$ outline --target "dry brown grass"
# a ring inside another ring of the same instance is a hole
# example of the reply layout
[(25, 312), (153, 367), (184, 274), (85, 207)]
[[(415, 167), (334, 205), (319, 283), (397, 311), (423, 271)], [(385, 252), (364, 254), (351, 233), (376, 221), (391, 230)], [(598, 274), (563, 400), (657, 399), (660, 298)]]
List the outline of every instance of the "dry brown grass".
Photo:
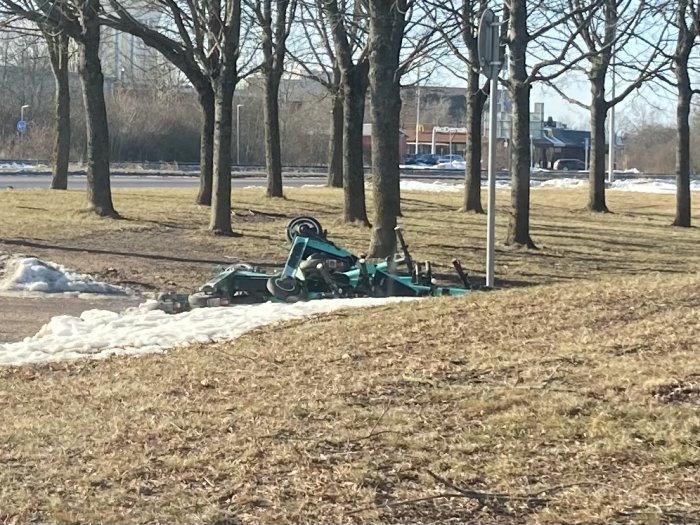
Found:
[[(141, 274), (171, 274), (180, 286), (193, 287), (212, 271), (208, 262), (186, 275), (179, 275), (183, 263), (205, 261), (250, 261), (265, 265), (279, 264), (289, 250), (283, 232), (289, 219), (300, 214), (315, 214), (330, 231), (333, 239), (357, 252), (367, 250), (369, 234), (365, 228), (340, 224), (342, 194), (338, 189), (286, 189), (287, 199), (265, 200), (261, 190), (234, 190), (234, 228), (243, 238), (217, 238), (206, 233), (209, 209), (193, 204), (193, 190), (114, 190), (114, 204), (126, 219), (121, 221), (103, 220), (81, 210), (84, 204), (84, 192), (16, 191), (0, 192), (0, 247), (3, 239), (20, 244), (35, 240), (26, 250), (41, 252), (41, 246), (53, 249), (47, 254), (63, 264), (71, 264), (84, 271), (101, 272), (95, 260), (84, 266), (76, 250), (86, 254), (103, 252), (110, 265), (124, 255), (123, 270), (126, 275), (137, 262), (132, 255), (147, 263)], [(700, 232), (696, 229), (672, 228), (674, 196), (610, 192), (607, 199), (614, 214), (592, 214), (584, 210), (586, 195), (584, 190), (535, 190), (532, 194), (532, 236), (540, 250), (514, 250), (502, 245), (497, 246), (496, 270), (502, 284), (511, 285), (587, 279), (608, 275), (694, 271), (700, 263)], [(462, 200), (459, 194), (406, 193), (403, 200), (404, 217), (400, 221), (417, 260), (431, 259), (445, 272), (453, 255), (460, 258), (470, 273), (483, 273), (485, 264), (485, 216), (455, 212)], [(508, 192), (498, 193), (497, 239), (504, 239), (507, 225)], [(163, 255), (184, 259), (169, 265), (160, 259)], [(133, 279), (148, 279), (140, 274)]]
[[(582, 192), (534, 191), (533, 235), (541, 251), (499, 251), (501, 274), (513, 280), (573, 282), (343, 312), (255, 331), (234, 342), (181, 349), (164, 355), (0, 369), (0, 521), (99, 522), (387, 523), (406, 522), (675, 522), (700, 521), (700, 296), (697, 273), (697, 261), (697, 230), (670, 229), (670, 197), (611, 194), (615, 215), (598, 216), (571, 210), (582, 202)], [(407, 194), (404, 219), (417, 255), (447, 260), (453, 252), (473, 254), (468, 266), (479, 267), (484, 219), (450, 211), (458, 196)], [(281, 251), (280, 220), (238, 223), (244, 239), (212, 239), (195, 228), (186, 232), (192, 243), (249, 254), (256, 247), (274, 257)], [(151, 220), (184, 221), (187, 209), (155, 213), (123, 194), (116, 204), (133, 219), (127, 227), (152, 228)], [(274, 201), (279, 213), (290, 214), (319, 207), (332, 191), (288, 191), (288, 201)], [(334, 223), (338, 199), (317, 214), (346, 242), (361, 248), (367, 231)], [(239, 192), (238, 203), (256, 210), (272, 209), (253, 192)], [(113, 222), (88, 219), (94, 235), (108, 234)], [(53, 235), (71, 235), (53, 224)], [(185, 208), (185, 195), (172, 197)]]
[[(232, 343), (188, 348), (159, 356), (0, 370), (3, 425), (0, 429), (0, 507), (6, 519), (70, 522), (303, 522), (307, 523), (457, 521), (607, 522), (640, 520), (648, 523), (700, 518), (700, 327), (698, 278), (657, 276), (539, 287), (334, 314), (254, 332)], [(480, 502), (437, 483), (430, 471), (466, 490), (508, 495)]]

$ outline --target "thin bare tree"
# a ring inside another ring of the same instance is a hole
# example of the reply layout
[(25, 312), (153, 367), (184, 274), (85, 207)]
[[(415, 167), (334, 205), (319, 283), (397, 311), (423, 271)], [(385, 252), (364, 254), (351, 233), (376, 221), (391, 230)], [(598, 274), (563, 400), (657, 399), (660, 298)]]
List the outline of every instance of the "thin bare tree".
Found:
[(677, 181), (675, 226), (691, 227), (690, 158), (690, 128), (689, 124), (692, 98), (693, 94), (699, 94), (700, 90), (692, 88), (689, 71), (690, 56), (700, 36), (700, 3), (695, 0), (678, 0), (676, 20), (677, 40), (676, 51), (673, 57), (673, 67), (678, 91), (677, 112), (676, 110), (678, 143), (676, 155), (676, 177)]
[(673, 226), (691, 227), (691, 200), (690, 181), (691, 169), (690, 124), (691, 104), (693, 95), (699, 94), (700, 90), (693, 87), (691, 77), (691, 61), (692, 53), (700, 37), (700, 3), (696, 0), (676, 0), (664, 2), (656, 8), (659, 18), (673, 28), (676, 37), (674, 50), (667, 56), (671, 61), (673, 73), (672, 79), (660, 74), (659, 79), (676, 90), (676, 134), (677, 138), (676, 153), (676, 210)]
[[(560, 32), (562, 38), (578, 30), (580, 37), (573, 43), (577, 53), (586, 57), (585, 61), (571, 69), (586, 76), (590, 87), (591, 101), (587, 108), (590, 114), (591, 132), (588, 210), (599, 212), (608, 212), (605, 195), (606, 121), (609, 111), (637, 90), (646, 82), (655, 77), (665, 64), (660, 58), (659, 46), (665, 38), (665, 31), (658, 31), (656, 45), (646, 45), (644, 34), (649, 32), (658, 21), (653, 17), (646, 0), (605, 0), (592, 11), (584, 12), (577, 9), (581, 0), (569, 0), (569, 9), (574, 13)], [(550, 86), (570, 103), (586, 108), (586, 104), (570, 96), (555, 82), (549, 82)], [(624, 89), (619, 90), (615, 96), (606, 96), (606, 82), (618, 83), (620, 78), (625, 78)], [(614, 58), (617, 78), (609, 79)], [(607, 140), (616, 140), (613, 136)]]
[(302, 3), (304, 15), (301, 24), (308, 49), (303, 53), (294, 53), (295, 59), (309, 78), (313, 78), (326, 87), (333, 97), (331, 120), (331, 136), (329, 142), (329, 187), (344, 187), (344, 203), (343, 222), (369, 226), (366, 209), (362, 139), (369, 66), (367, 52), (367, 15), (363, 0), (308, 0)]
[[(513, 105), (513, 130), (511, 154), (511, 205), (506, 245), (517, 245), (532, 248), (536, 247), (530, 235), (530, 169), (531, 161), (530, 142), (531, 138), (530, 123), (530, 91), (533, 83), (539, 81), (551, 81), (561, 76), (585, 58), (585, 54), (576, 52), (575, 43), (584, 25), (588, 21), (595, 9), (603, 0), (591, 0), (572, 10), (567, 0), (507, 0), (504, 4), (503, 18), (507, 28), (506, 44), (508, 53), (508, 74), (505, 82)], [(583, 21), (562, 39), (558, 37), (557, 30), (578, 14), (583, 14)], [(544, 58), (528, 49), (530, 47), (548, 51)]]
[[(154, 48), (181, 71), (196, 90), (201, 109), (200, 140), (200, 182), (196, 202), (207, 206), (211, 205), (214, 129), (215, 113), (213, 88), (205, 72), (205, 66), (198, 61), (197, 57), (204, 56), (205, 39), (202, 33), (191, 39), (191, 34), (204, 31), (203, 26), (184, 22), (190, 20), (185, 9), (176, 3), (169, 3), (167, 7), (170, 20), (181, 21), (173, 24), (177, 32), (171, 35), (165, 28), (151, 26), (138, 18), (117, 0), (110, 0), (111, 12), (103, 14), (102, 23), (125, 33), (131, 34), (139, 38), (148, 46)], [(160, 11), (166, 13), (165, 8)]]
[(332, 106), (330, 118), (327, 162), (328, 166), (327, 183), (329, 187), (343, 188), (343, 95), (341, 83), (341, 74), (334, 48), (330, 25), (326, 23), (325, 0), (302, 0), (299, 4), (298, 24), (299, 34), (288, 51), (297, 69), (296, 73), (321, 84), (332, 98)]
[[(167, 17), (164, 24), (153, 26), (139, 19), (136, 11), (117, 0), (110, 0), (111, 11), (102, 16), (103, 23), (141, 38), (145, 44), (157, 50), (183, 73), (197, 90), (203, 114), (201, 137), (201, 173), (198, 200), (201, 204), (211, 204), (210, 231), (218, 235), (234, 235), (231, 225), (231, 172), (232, 102), (236, 86), (241, 78), (241, 64), (244, 60), (241, 50), (241, 0), (208, 0), (202, 4), (180, 0), (156, 0), (148, 6)], [(211, 178), (209, 167), (211, 158)]]
[(343, 105), (342, 109), (343, 123), (343, 153), (344, 223), (356, 222), (366, 226), (370, 225), (367, 215), (364, 184), (364, 168), (362, 144), (366, 94), (368, 86), (369, 62), (366, 35), (366, 12), (361, 1), (317, 0), (325, 3), (325, 15), (331, 30), (339, 72)]
[(255, 18), (261, 30), (261, 44), (263, 55), (261, 71), (263, 75), (264, 91), (265, 141), (265, 154), (267, 174), (267, 197), (282, 197), (283, 193), (279, 111), (279, 95), (281, 79), (284, 72), (284, 63), (287, 52), (287, 42), (295, 16), (297, 8), (297, 0), (245, 0), (255, 14)]
[(55, 119), (54, 142), (52, 154), (52, 174), (51, 189), (58, 189), (63, 190), (67, 189), (71, 134), (70, 109), (69, 65), (69, 39), (68, 34), (49, 25), (44, 25), (41, 29), (47, 44), (53, 73), (55, 80)]
[(445, 43), (467, 71), (465, 78), (467, 87), (466, 122), (467, 134), (465, 156), (465, 186), (462, 211), (484, 214), (481, 198), (482, 125), (485, 106), (489, 92), (490, 82), (481, 82), (478, 54), (478, 28), (481, 17), (490, 4), (489, 0), (442, 0), (437, 2), (431, 2), (435, 9), (427, 11)]
[(89, 208), (101, 216), (116, 218), (119, 216), (113, 205), (110, 182), (110, 142), (104, 91), (104, 79), (100, 59), (100, 21), (99, 16), (101, 9), (100, 0), (63, 0), (59, 1), (37, 0), (0, 0), (0, 11), (29, 20), (39, 25), (52, 27), (56, 32), (66, 33), (78, 46), (78, 66), (83, 89), (83, 99), (86, 113), (87, 141), (87, 195)]

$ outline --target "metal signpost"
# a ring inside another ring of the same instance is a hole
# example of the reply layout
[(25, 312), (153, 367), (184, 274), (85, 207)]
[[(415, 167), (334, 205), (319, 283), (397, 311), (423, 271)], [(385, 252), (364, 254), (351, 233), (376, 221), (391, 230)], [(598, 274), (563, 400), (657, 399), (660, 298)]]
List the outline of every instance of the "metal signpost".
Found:
[(22, 119), (16, 123), (16, 128), (19, 134), (19, 155), (20, 159), (23, 159), (23, 137), (27, 130), (27, 122)]
[(498, 77), (503, 62), (500, 50), (500, 20), (491, 9), (486, 9), (481, 18), (479, 27), (478, 36), (479, 61), (482, 73), (490, 80), (489, 113), (488, 180), (487, 248), (486, 267), (486, 286), (490, 288), (494, 286), (495, 220), (495, 170), (497, 111), (498, 83)]
[(241, 159), (240, 152), (240, 109), (245, 106), (242, 104), (237, 104), (236, 109), (236, 143), (237, 161), (237, 165), (240, 166)]

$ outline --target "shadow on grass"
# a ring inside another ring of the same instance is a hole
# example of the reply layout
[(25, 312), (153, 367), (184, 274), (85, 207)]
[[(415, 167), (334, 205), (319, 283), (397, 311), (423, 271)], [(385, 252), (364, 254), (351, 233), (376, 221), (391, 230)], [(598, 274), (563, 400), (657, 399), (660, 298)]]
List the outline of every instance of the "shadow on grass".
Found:
[[(496, 288), (519, 288), (530, 287), (540, 285), (539, 282), (514, 279), (509, 279), (495, 278), (494, 283)], [(438, 272), (433, 274), (437, 280), (439, 286), (462, 287), (463, 285), (459, 277), (454, 272), (450, 273), (446, 272)], [(486, 279), (484, 275), (477, 275), (468, 273), (467, 277), (471, 287), (472, 291), (481, 291), (486, 285)]]
[[(343, 207), (329, 202), (317, 202), (302, 200), (293, 196), (288, 198), (286, 202), (295, 204), (296, 205), (307, 205), (311, 211), (304, 210), (303, 212), (298, 212), (298, 214), (320, 216), (334, 215), (337, 214), (342, 213)], [(323, 212), (319, 213), (319, 206), (323, 206), (324, 208)]]
[(190, 225), (169, 221), (162, 221), (151, 219), (138, 219), (122, 216), (120, 220), (128, 222), (132, 222), (150, 224), (166, 228), (174, 229), (189, 230), (195, 230), (199, 229), (199, 226), (190, 224)]

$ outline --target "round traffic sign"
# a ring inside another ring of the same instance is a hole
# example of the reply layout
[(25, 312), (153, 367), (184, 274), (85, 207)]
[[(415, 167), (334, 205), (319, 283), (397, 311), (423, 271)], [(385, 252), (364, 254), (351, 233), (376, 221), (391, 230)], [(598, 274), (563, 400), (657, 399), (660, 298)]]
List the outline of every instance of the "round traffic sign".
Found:
[(501, 52), (500, 37), (501, 28), (498, 16), (490, 9), (486, 9), (481, 17), (478, 30), (478, 53), (479, 63), (482, 72), (487, 78), (492, 79), (497, 77), (504, 62), (503, 57)]
[(27, 129), (27, 122), (23, 120), (19, 120), (17, 123), (16, 127), (18, 132), (21, 133), (25, 133)]

